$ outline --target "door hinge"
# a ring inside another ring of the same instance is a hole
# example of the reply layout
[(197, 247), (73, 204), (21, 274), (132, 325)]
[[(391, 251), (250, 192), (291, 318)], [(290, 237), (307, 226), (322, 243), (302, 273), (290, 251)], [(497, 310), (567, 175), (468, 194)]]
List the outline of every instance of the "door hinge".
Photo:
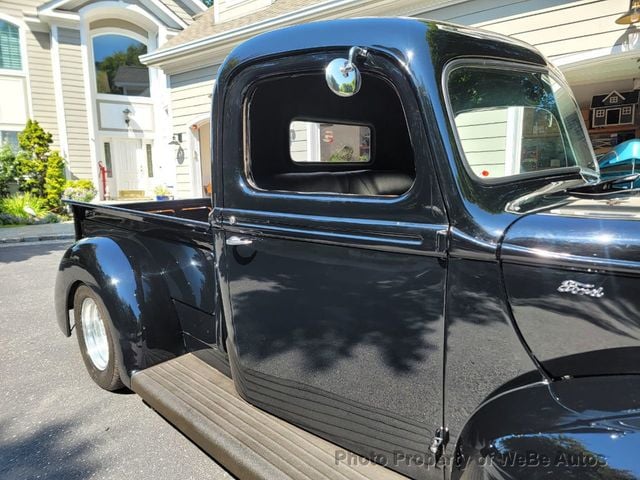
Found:
[(429, 447), (429, 450), (435, 457), (437, 461), (443, 453), (445, 447), (449, 440), (449, 432), (447, 427), (441, 427), (437, 429)]
[(217, 208), (215, 208), (210, 212), (209, 217), (209, 221), (212, 226), (217, 227), (221, 227), (223, 223), (223, 215), (221, 210)]

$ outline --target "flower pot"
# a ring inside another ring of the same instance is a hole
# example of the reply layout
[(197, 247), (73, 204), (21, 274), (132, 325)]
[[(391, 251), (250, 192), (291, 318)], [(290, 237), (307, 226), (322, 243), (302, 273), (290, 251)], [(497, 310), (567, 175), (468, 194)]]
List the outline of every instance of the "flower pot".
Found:
[(170, 199), (171, 198), (167, 195), (156, 195), (155, 197), (157, 201), (165, 201)]

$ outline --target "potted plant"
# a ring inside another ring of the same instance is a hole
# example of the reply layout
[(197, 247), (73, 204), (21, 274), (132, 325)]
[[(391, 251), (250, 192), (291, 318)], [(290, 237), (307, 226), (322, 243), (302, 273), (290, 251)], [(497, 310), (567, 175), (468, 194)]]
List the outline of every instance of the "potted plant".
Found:
[(159, 185), (155, 187), (154, 191), (155, 197), (157, 201), (170, 200), (170, 195), (171, 193), (169, 189), (164, 185)]

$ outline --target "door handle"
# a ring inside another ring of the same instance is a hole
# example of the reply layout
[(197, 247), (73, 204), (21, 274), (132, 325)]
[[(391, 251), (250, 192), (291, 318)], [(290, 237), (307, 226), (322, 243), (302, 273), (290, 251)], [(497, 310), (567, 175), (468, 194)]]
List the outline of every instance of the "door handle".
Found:
[(230, 246), (242, 246), (251, 245), (253, 242), (253, 240), (249, 238), (236, 236), (237, 235), (229, 236), (226, 240), (226, 244)]

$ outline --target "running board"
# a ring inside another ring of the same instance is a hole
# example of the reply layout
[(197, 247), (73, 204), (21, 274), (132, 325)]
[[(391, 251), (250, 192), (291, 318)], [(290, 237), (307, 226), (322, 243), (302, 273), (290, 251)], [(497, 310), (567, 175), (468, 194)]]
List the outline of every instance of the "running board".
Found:
[(351, 453), (344, 455), (344, 449), (284, 421), (257, 408), (240, 398), (235, 389), (232, 380), (194, 354), (187, 354), (135, 373), (132, 378), (132, 389), (160, 414), (234, 475), (242, 480), (265, 479), (396, 480), (407, 478), (384, 467)]

